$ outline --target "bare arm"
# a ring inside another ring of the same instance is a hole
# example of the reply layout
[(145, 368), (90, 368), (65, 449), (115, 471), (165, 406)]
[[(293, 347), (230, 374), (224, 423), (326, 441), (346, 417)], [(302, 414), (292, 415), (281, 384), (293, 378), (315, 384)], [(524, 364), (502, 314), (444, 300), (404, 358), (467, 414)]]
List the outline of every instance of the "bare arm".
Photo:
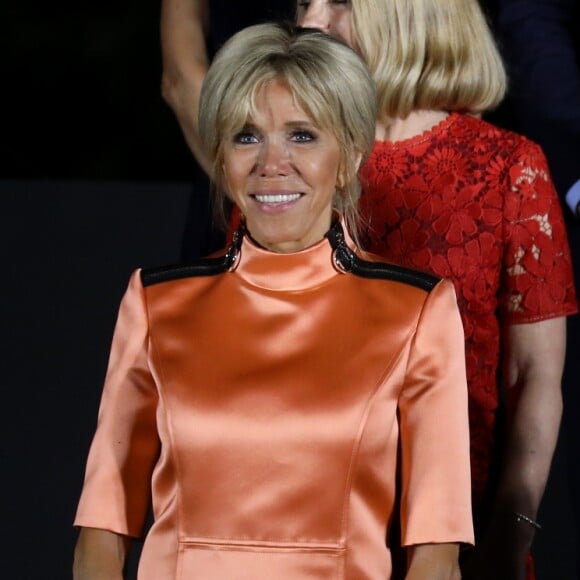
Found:
[(208, 57), (205, 42), (205, 32), (208, 24), (209, 4), (207, 0), (162, 0), (161, 15), (161, 42), (163, 69), (161, 90), (163, 97), (175, 113), (187, 143), (202, 168), (209, 174), (211, 168), (209, 160), (204, 156), (198, 133), (198, 107), (201, 88), (208, 66)]
[(406, 577), (406, 580), (459, 580), (460, 576), (458, 561), (459, 548), (457, 543), (445, 543), (443, 544), (423, 544), (412, 546), (408, 548), (408, 557), (409, 565)]
[(92, 528), (81, 528), (74, 555), (73, 574), (73, 580), (123, 580), (123, 569), (130, 540), (126, 537), (104, 530)]
[(508, 397), (509, 431), (502, 473), (495, 504), (493, 520), (483, 546), (480, 562), (486, 562), (496, 568), (489, 570), (483, 567), (480, 572), (487, 578), (518, 580), (525, 578), (525, 559), (533, 541), (535, 530), (534, 526), (516, 518), (512, 512), (520, 513), (535, 520), (547, 481), (557, 440), (562, 411), (561, 382), (565, 351), (565, 317), (535, 323), (514, 325), (507, 328), (504, 337), (506, 348), (504, 379)]

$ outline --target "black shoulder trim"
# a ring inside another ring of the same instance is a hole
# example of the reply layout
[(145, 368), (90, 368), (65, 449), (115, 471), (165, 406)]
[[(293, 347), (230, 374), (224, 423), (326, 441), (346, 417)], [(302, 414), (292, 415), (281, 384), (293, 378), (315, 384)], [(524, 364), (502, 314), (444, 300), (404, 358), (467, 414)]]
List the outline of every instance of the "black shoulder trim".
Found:
[(223, 256), (219, 256), (214, 258), (204, 258), (190, 264), (177, 265), (143, 269), (141, 272), (141, 277), (142, 285), (145, 287), (160, 283), (191, 277), (201, 277), (217, 275), (234, 269), (237, 264), (240, 253), (241, 244), (245, 229), (241, 228), (234, 233), (231, 245), (227, 249)]
[(141, 272), (141, 280), (144, 287), (160, 283), (189, 277), (212, 276), (225, 272), (229, 269), (225, 263), (225, 256), (222, 257), (202, 259), (191, 264), (168, 266), (144, 269)]
[(340, 223), (336, 222), (327, 234), (329, 240), (333, 249), (333, 260), (338, 269), (366, 278), (383, 279), (404, 283), (420, 288), (428, 292), (432, 290), (440, 280), (438, 277), (396, 265), (380, 262), (373, 262), (361, 259), (349, 248), (344, 239), (344, 234)]

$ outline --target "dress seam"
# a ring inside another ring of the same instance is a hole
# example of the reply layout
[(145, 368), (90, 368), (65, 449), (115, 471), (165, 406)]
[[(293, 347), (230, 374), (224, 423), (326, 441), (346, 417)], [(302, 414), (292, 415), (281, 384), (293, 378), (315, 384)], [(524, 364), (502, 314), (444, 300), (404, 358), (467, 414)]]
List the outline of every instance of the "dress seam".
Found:
[[(165, 374), (161, 358), (153, 337), (150, 311), (145, 289), (143, 287), (147, 315), (149, 342), (151, 350), (151, 356), (152, 362), (156, 359), (160, 382), (157, 386), (159, 400), (163, 405), (163, 413), (165, 417), (168, 438), (170, 439), (170, 448), (169, 453), (175, 469), (176, 477), (176, 489), (175, 494), (177, 525), (177, 531), (181, 526), (183, 519), (180, 482), (180, 466), (175, 455), (175, 451), (176, 447), (168, 407), (166, 403), (162, 387), (165, 382)], [(175, 565), (176, 575), (179, 571), (178, 568), (181, 558), (176, 557)], [(159, 426), (156, 420), (156, 428), (159, 437)]]

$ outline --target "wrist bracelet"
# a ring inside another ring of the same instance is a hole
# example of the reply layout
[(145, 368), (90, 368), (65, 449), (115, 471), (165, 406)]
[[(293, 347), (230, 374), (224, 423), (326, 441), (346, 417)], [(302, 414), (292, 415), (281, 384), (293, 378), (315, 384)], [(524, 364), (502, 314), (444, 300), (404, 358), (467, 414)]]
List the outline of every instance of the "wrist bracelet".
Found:
[(515, 511), (511, 511), (512, 515), (515, 517), (518, 522), (524, 522), (538, 530), (542, 530), (542, 526), (537, 522), (531, 518), (525, 515)]

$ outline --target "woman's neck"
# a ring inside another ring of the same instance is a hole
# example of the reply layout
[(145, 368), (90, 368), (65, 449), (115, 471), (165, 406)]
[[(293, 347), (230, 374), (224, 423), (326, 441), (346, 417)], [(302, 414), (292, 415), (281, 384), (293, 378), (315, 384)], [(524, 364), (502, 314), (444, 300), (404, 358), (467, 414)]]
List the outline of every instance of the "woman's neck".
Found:
[(447, 111), (431, 110), (417, 110), (412, 112), (405, 119), (395, 118), (388, 126), (380, 122), (377, 123), (376, 134), (376, 139), (380, 141), (399, 141), (411, 138), (431, 129), (450, 115)]

